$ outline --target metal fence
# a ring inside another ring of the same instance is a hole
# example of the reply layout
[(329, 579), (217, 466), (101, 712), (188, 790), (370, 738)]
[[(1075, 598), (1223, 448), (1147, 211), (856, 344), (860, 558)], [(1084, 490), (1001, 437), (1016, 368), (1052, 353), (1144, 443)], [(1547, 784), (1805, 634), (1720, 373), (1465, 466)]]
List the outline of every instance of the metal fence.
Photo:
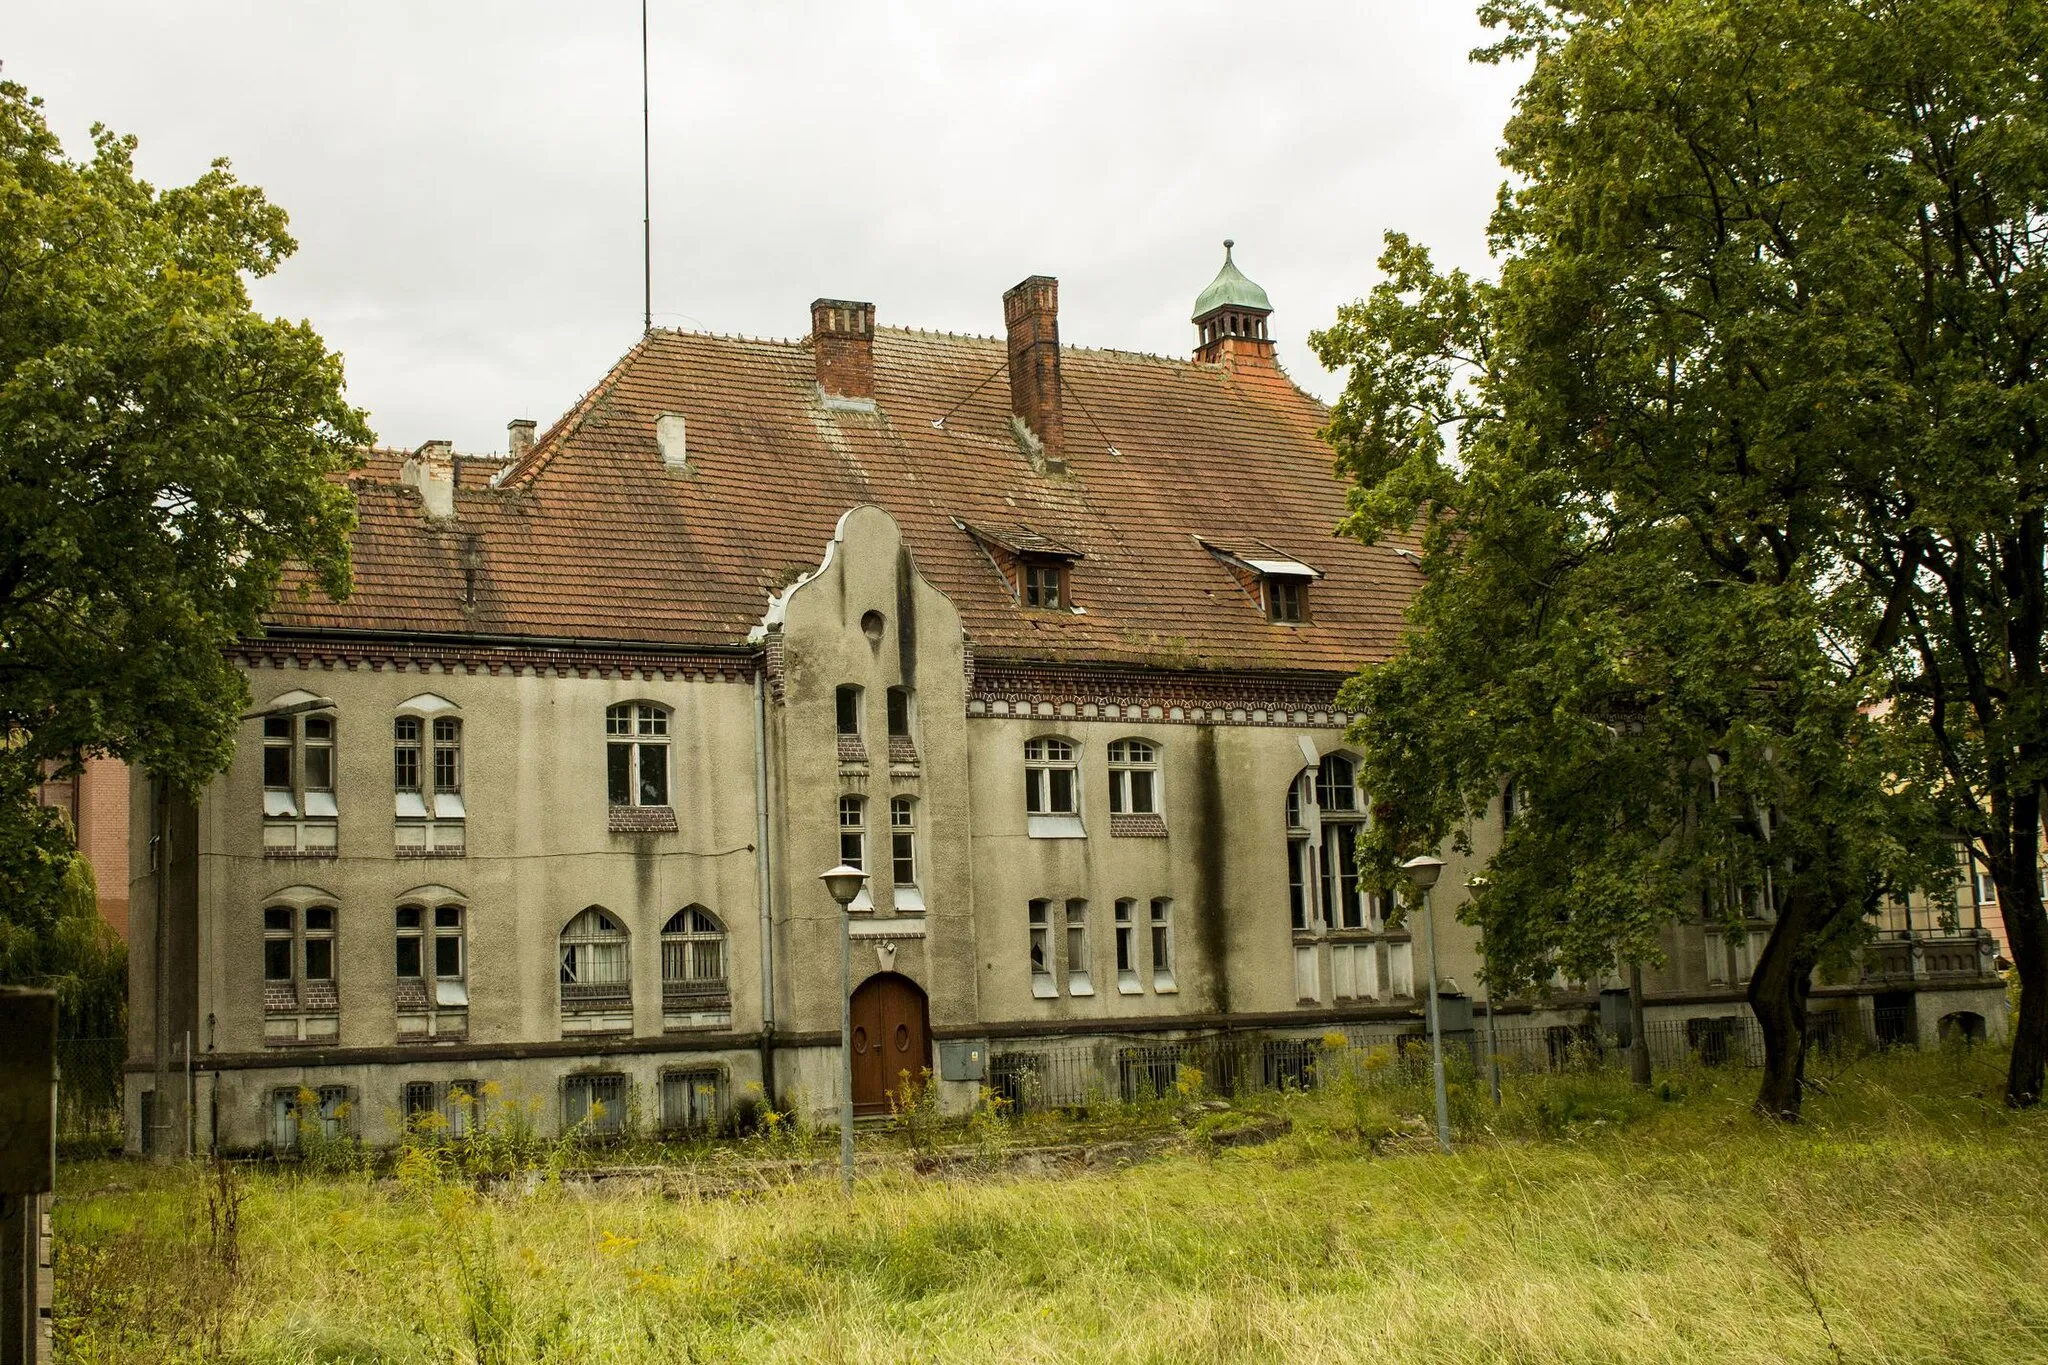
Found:
[[(1104, 1041), (1050, 1046), (1020, 1045), (992, 1055), (988, 1086), (1019, 1113), (1325, 1086), (1342, 1079), (1369, 1084), (1422, 1083), (1430, 1072), (1429, 1038), (1419, 1024), (1401, 1028), (1349, 1026), (1309, 1038), (1244, 1034), (1169, 1041)], [(1490, 1053), (1487, 1030), (1481, 1022), (1476, 1029), (1445, 1034), (1447, 1068), (1477, 1076), (1493, 1057), (1506, 1075), (1556, 1074), (1628, 1067), (1627, 1039), (1603, 1035), (1591, 1024), (1495, 1030)], [(1696, 1067), (1761, 1067), (1765, 1056), (1761, 1028), (1748, 1014), (1652, 1022), (1643, 1033), (1654, 1069), (1668, 1071)], [(1818, 1016), (1810, 1047), (1821, 1054), (1884, 1040), (1841, 1037), (1839, 1019)]]
[(60, 1039), (57, 1044), (57, 1141), (68, 1146), (119, 1148), (123, 1138), (123, 1076), (127, 1052), (126, 1038)]

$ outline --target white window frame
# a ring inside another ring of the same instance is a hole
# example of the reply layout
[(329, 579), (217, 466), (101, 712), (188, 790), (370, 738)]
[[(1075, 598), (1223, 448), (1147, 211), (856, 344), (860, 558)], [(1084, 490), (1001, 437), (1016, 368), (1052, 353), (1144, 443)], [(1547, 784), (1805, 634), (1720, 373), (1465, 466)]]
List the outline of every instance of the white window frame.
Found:
[[(615, 808), (673, 809), (676, 774), (673, 759), (671, 707), (644, 701), (626, 701), (607, 706), (605, 720), (607, 791), (607, 804)], [(647, 801), (643, 774), (646, 752), (659, 750), (663, 771), (662, 800)], [(616, 800), (613, 785), (615, 751), (626, 750), (627, 801)]]
[[(727, 1026), (731, 1020), (730, 972), (731, 948), (728, 931), (719, 917), (702, 905), (693, 903), (675, 912), (661, 928), (660, 947), (664, 1028), (669, 1030)], [(710, 963), (716, 971), (706, 971), (708, 947)]]
[[(572, 916), (558, 934), (559, 1013), (563, 1034), (631, 1032), (633, 1023), (631, 936), (622, 918), (602, 905), (592, 905)], [(616, 954), (594, 951), (617, 946)], [(580, 988), (613, 987), (610, 991)]]
[(1092, 996), (1094, 992), (1092, 981), (1092, 951), (1088, 927), (1088, 901), (1084, 898), (1068, 898), (1064, 903), (1064, 939), (1066, 955), (1068, 995), (1078, 997)]
[(1032, 992), (1035, 998), (1056, 998), (1058, 993), (1051, 918), (1051, 900), (1046, 898), (1032, 898), (1027, 905), (1028, 948), (1027, 963), (1030, 972)]
[(1149, 931), (1149, 950), (1153, 989), (1157, 994), (1176, 993), (1175, 964), (1175, 949), (1173, 933), (1173, 901), (1167, 897), (1155, 897), (1150, 900), (1148, 921)]
[(1132, 995), (1143, 993), (1138, 966), (1135, 917), (1136, 902), (1133, 898), (1118, 898), (1114, 904), (1114, 920), (1117, 984), (1119, 994)]
[[(1031, 838), (1085, 838), (1082, 814), (1082, 775), (1079, 744), (1062, 736), (1046, 735), (1029, 737), (1024, 749), (1027, 832)], [(1056, 807), (1061, 785), (1066, 786), (1066, 808)]]
[[(400, 900), (393, 915), (395, 941), (418, 943), (419, 969), (417, 977), (398, 971), (394, 948), (394, 971), (401, 980), (417, 979), (420, 983), (422, 1004), (415, 1013), (400, 1007), (398, 1032), (401, 1039), (466, 1037), (469, 1001), (467, 974), (469, 956), (467, 946), (468, 913), (465, 903), (449, 897), (442, 895), (411, 895)], [(453, 946), (453, 971), (444, 971), (444, 945)], [(418, 924), (409, 926), (404, 920), (409, 913), (417, 916)]]
[(926, 908), (921, 888), (918, 848), (918, 799), (908, 795), (897, 795), (890, 798), (890, 851), (893, 903), (898, 911), (921, 912)]
[[(262, 716), (263, 846), (266, 854), (334, 857), (338, 850), (338, 805), (336, 788), (338, 752), (338, 720), (334, 709)], [(272, 753), (282, 753), (287, 770), (282, 784), (274, 783), (270, 771)], [(324, 768), (325, 783), (313, 780)], [(275, 704), (291, 704), (291, 693)]]
[[(1137, 737), (1126, 737), (1111, 742), (1108, 748), (1110, 814), (1147, 815), (1157, 817), (1162, 814), (1160, 745), (1153, 741)], [(1137, 798), (1142, 790), (1145, 805), (1140, 809)]]

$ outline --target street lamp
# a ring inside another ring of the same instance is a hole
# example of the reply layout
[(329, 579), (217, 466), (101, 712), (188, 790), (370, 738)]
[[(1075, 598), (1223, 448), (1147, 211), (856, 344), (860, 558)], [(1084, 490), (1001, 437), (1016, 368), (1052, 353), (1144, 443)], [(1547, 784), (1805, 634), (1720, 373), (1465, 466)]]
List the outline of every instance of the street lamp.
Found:
[(868, 875), (864, 870), (842, 863), (819, 875), (840, 909), (842, 985), (841, 1049), (842, 1053), (841, 1082), (841, 1161), (843, 1190), (850, 1197), (853, 1191), (854, 1156), (850, 995), (850, 923), (847, 918), (848, 905), (860, 894)]
[(1411, 883), (1421, 894), (1429, 973), (1428, 1018), (1432, 1049), (1432, 1062), (1436, 1109), (1438, 1146), (1446, 1154), (1451, 1153), (1447, 1093), (1443, 1060), (1437, 962), (1430, 894), (1444, 865), (1441, 859), (1428, 855), (1420, 855), (1401, 865), (1409, 875)]

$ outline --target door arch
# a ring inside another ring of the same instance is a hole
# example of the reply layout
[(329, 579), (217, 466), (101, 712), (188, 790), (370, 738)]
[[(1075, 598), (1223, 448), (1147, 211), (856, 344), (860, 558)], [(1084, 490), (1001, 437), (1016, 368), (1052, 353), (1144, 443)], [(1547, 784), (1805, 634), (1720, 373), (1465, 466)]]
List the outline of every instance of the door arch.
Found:
[(856, 1114), (888, 1113), (890, 1093), (901, 1088), (906, 1071), (912, 1085), (920, 1081), (920, 1073), (930, 1066), (930, 1032), (927, 995), (912, 979), (895, 973), (880, 973), (861, 983), (851, 997), (852, 1087)]

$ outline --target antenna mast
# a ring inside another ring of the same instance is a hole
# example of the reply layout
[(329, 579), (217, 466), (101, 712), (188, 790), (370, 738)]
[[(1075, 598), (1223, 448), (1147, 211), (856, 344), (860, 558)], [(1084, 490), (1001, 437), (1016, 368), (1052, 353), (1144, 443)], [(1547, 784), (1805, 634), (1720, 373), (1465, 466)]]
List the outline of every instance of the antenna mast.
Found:
[(651, 332), (652, 323), (651, 304), (651, 157), (649, 131), (648, 26), (647, 0), (641, 0), (643, 103), (643, 332)]

